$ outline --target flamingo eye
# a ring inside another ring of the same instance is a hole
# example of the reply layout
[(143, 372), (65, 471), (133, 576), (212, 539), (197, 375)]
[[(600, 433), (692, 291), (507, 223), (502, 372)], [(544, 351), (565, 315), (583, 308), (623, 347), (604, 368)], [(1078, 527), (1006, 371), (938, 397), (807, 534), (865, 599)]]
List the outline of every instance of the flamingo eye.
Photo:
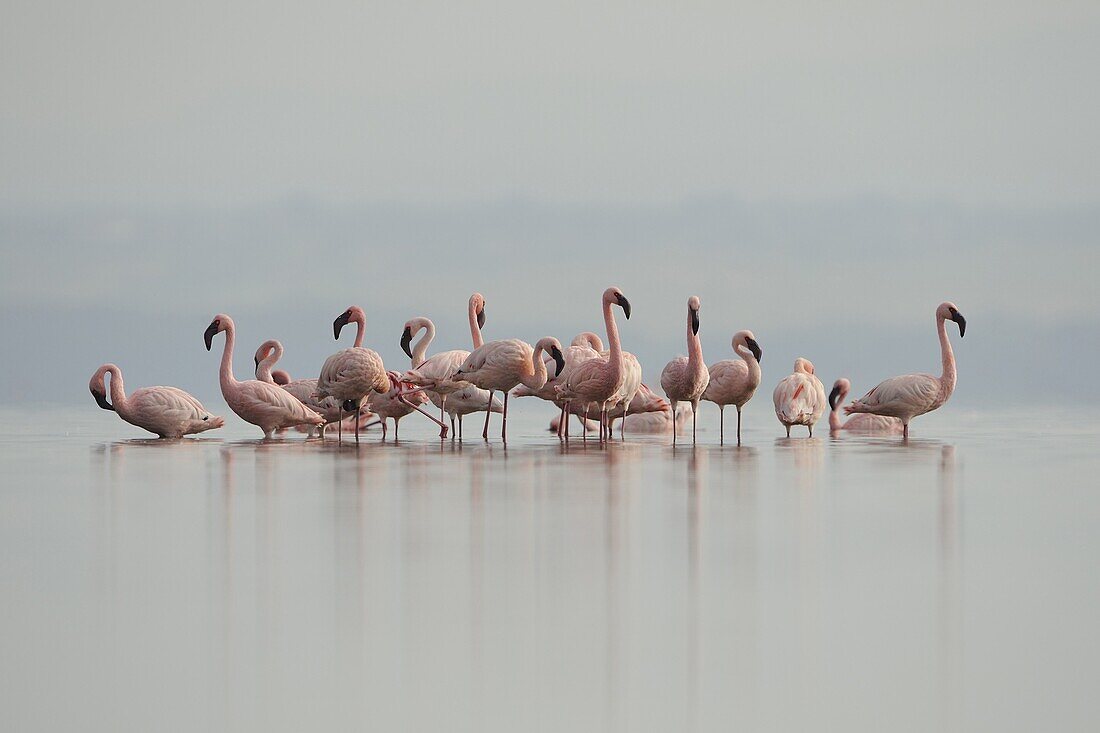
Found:
[(209, 416), (205, 416), (201, 419), (204, 421), (207, 421), (209, 418)]

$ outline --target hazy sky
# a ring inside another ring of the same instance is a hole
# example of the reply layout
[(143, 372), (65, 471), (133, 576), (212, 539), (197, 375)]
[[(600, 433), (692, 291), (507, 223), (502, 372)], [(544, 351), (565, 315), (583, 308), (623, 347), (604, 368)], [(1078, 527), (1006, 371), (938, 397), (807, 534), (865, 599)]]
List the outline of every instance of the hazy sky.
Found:
[(818, 2), (716, 3), (466, 2), (458, 3), (70, 2), (7, 0), (0, 9), (0, 202), (48, 205), (73, 202), (240, 203), (298, 194), (330, 200), (448, 201), (520, 196), (553, 201), (674, 202), (697, 195), (731, 195), (752, 200), (869, 195), (979, 203), (1095, 203), (1100, 197), (1100, 42), (1100, 4), (1094, 2)]
[(765, 349), (765, 381), (773, 384), (799, 355), (812, 358), (827, 376), (850, 375), (858, 388), (896, 372), (939, 368), (930, 315), (939, 301), (952, 298), (972, 321), (961, 355), (959, 400), (988, 404), (1084, 399), (1075, 377), (1100, 359), (1100, 302), (1094, 280), (1100, 264), (1100, 3), (961, 3), (541, 4), (35, 2), (0, 5), (0, 304), (7, 373), (0, 394), (7, 401), (87, 399), (85, 380), (100, 362), (114, 359), (126, 369), (130, 385), (177, 382), (216, 406), (216, 359), (202, 351), (200, 334), (214, 312), (229, 311), (241, 326), (240, 377), (260, 339), (280, 337), (294, 374), (311, 374), (332, 349), (330, 321), (351, 302), (365, 306), (371, 343), (394, 367), (405, 364), (396, 342), (405, 319), (428, 314), (440, 325), (439, 349), (465, 346), (464, 303), (474, 289), (489, 300), (488, 337), (561, 338), (599, 327), (598, 294), (610, 283), (626, 289), (636, 313), (623, 335), (652, 380), (667, 359), (683, 351), (683, 301), (694, 292), (703, 298), (704, 347), (710, 361), (727, 355), (732, 331), (752, 327)]

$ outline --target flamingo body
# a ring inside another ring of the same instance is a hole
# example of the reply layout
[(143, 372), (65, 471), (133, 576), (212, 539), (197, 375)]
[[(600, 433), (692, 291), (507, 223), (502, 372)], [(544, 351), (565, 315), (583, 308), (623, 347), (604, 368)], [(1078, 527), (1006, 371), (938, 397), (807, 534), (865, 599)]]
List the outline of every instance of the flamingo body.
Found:
[[(180, 438), (184, 436), (222, 427), (225, 419), (210, 414), (196, 398), (181, 389), (169, 386), (156, 386), (141, 388), (126, 396), (121, 371), (115, 364), (105, 364), (96, 371), (90, 381), (89, 388), (101, 408), (115, 411), (124, 421), (155, 434), (162, 438)], [(110, 373), (111, 403), (106, 400), (105, 376)]]

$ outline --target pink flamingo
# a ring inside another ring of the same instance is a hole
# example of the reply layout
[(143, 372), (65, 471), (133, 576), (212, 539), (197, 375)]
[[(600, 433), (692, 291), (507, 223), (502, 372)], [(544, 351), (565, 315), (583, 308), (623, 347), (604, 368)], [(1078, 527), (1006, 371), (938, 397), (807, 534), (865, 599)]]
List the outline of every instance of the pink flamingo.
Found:
[[(620, 402), (608, 410), (609, 433), (614, 421), (618, 419), (623, 419), (622, 432), (628, 425), (643, 424), (647, 421), (637, 421), (628, 419), (631, 415), (667, 412), (671, 417), (671, 405), (666, 399), (656, 394), (646, 385), (640, 382), (629, 402)], [(643, 432), (652, 432), (647, 430)]]
[(382, 439), (385, 440), (387, 432), (386, 419), (394, 419), (394, 441), (398, 441), (398, 428), (400, 419), (414, 411), (420, 412), (441, 427), (440, 438), (445, 438), (448, 430), (444, 424), (419, 407), (428, 402), (428, 398), (422, 389), (408, 382), (402, 381), (400, 374), (390, 370), (387, 374), (392, 387), (385, 393), (372, 393), (368, 399), (369, 407), (378, 417), (382, 425)]
[[(558, 407), (562, 417), (566, 412), (566, 402), (559, 398), (558, 387), (564, 383), (572, 369), (581, 362), (600, 357), (602, 342), (596, 334), (589, 332), (583, 332), (575, 337), (569, 346), (563, 350), (564, 366), (553, 375), (549, 371), (552, 357), (548, 354), (543, 358), (548, 370), (548, 378), (545, 384), (538, 389), (532, 389), (524, 385), (517, 386), (513, 392), (513, 396), (518, 397), (534, 396), (552, 403)], [(578, 409), (574, 404), (573, 409)], [(563, 428), (568, 429), (566, 424)]]
[[(344, 349), (328, 357), (322, 367), (314, 397), (321, 399), (332, 396), (337, 400), (342, 410), (359, 414), (364, 399), (371, 391), (383, 394), (390, 390), (391, 384), (380, 356), (375, 351), (362, 347), (366, 319), (364, 311), (359, 306), (352, 306), (334, 320), (333, 326), (334, 338), (338, 340), (343, 327), (352, 322), (356, 323), (357, 329), (353, 347)], [(356, 443), (359, 439), (359, 419), (355, 424)]]
[[(333, 397), (319, 398), (315, 397), (318, 380), (314, 378), (293, 380), (285, 370), (272, 369), (283, 355), (283, 348), (279, 340), (271, 339), (262, 343), (255, 355), (256, 367), (256, 378), (261, 381), (270, 382), (281, 387), (309, 408), (324, 417), (326, 423), (318, 429), (313, 425), (298, 427), (311, 436), (318, 435), (323, 439), (329, 425), (342, 422), (343, 413), (337, 400)], [(349, 427), (355, 427), (353, 422)]]
[[(440, 420), (446, 412), (450, 415), (452, 434), (456, 417), (459, 422), (459, 435), (463, 416), (491, 404), (494, 412), (502, 412), (503, 404), (498, 400), (492, 400), (488, 392), (477, 388), (465, 381), (456, 381), (451, 378), (471, 352), (462, 349), (446, 351), (427, 357), (427, 350), (435, 335), (435, 326), (429, 318), (419, 317), (406, 322), (401, 339), (402, 349), (410, 356), (412, 369), (405, 373), (403, 380), (424, 388), (432, 402), (440, 408)], [(481, 331), (485, 322), (485, 299), (480, 293), (473, 293), (468, 302), (468, 316), (473, 348), (481, 347), (484, 343)], [(462, 396), (449, 409), (450, 395), (461, 392)], [(410, 350), (411, 341), (422, 329), (425, 333)]]
[[(691, 402), (693, 422), (692, 429), (693, 444), (696, 436), (696, 416), (698, 404), (709, 383), (710, 376), (704, 361), (698, 333), (700, 323), (699, 319), (700, 299), (696, 296), (692, 296), (688, 299), (687, 310), (687, 336), (688, 356), (675, 358), (667, 364), (661, 374), (661, 385), (672, 406), (674, 422), (676, 418), (676, 406), (679, 401)], [(673, 429), (674, 445), (676, 441), (675, 425)]]
[(235, 326), (231, 318), (224, 314), (217, 314), (204, 332), (204, 340), (207, 350), (211, 350), (213, 336), (220, 332), (225, 332), (225, 341), (220, 369), (220, 381), (223, 397), (234, 412), (244, 420), (260, 427), (266, 439), (278, 428), (307, 424), (314, 425), (324, 425), (324, 418), (301, 403), (283, 389), (273, 384), (256, 380), (239, 381), (234, 378), (232, 367), (232, 353), (235, 341)]
[(927, 374), (914, 374), (890, 378), (882, 382), (861, 398), (845, 408), (846, 414), (867, 413), (898, 418), (902, 421), (904, 439), (908, 439), (908, 427), (911, 419), (936, 409), (945, 404), (952, 394), (957, 382), (956, 364), (952, 348), (946, 332), (945, 321), (950, 320), (958, 324), (961, 339), (966, 331), (966, 320), (952, 302), (943, 302), (936, 308), (936, 322), (941, 351), (942, 373), (940, 377)]
[[(98, 405), (104, 409), (114, 411), (125, 421), (164, 438), (180, 438), (184, 436), (222, 427), (225, 419), (210, 414), (197, 399), (185, 391), (169, 386), (154, 386), (135, 390), (128, 398), (125, 392), (121, 371), (118, 366), (108, 363), (98, 368), (89, 382), (89, 388)], [(110, 374), (111, 401), (107, 401), (105, 381), (106, 374)]]
[(601, 305), (610, 349), (606, 358), (601, 356), (578, 363), (570, 370), (563, 383), (558, 389), (559, 398), (566, 403), (577, 401), (584, 405), (585, 421), (590, 404), (599, 406), (600, 437), (601, 443), (605, 438), (608, 401), (615, 397), (624, 380), (624, 359), (619, 333), (611, 308), (612, 303), (622, 308), (625, 316), (629, 321), (631, 310), (630, 303), (618, 287), (611, 287), (605, 290), (601, 298)]
[[(551, 337), (539, 339), (534, 347), (518, 339), (508, 339), (489, 342), (475, 349), (451, 378), (468, 382), (489, 392), (491, 401), (493, 391), (504, 391), (502, 430), (502, 440), (506, 441), (508, 393), (512, 388), (521, 383), (535, 391), (543, 386), (548, 378), (547, 368), (542, 359), (544, 351), (552, 356), (559, 371), (564, 365), (564, 358), (559, 340)], [(488, 440), (488, 430), (491, 402), (488, 406), (482, 439)]]
[(823, 413), (826, 402), (824, 388), (821, 382), (814, 374), (814, 366), (808, 359), (797, 358), (794, 363), (794, 372), (780, 381), (773, 393), (773, 401), (777, 418), (786, 427), (787, 437), (790, 438), (790, 428), (794, 425), (807, 425), (811, 438), (814, 424), (818, 421)]
[(839, 407), (844, 401), (850, 390), (850, 381), (844, 377), (836, 380), (828, 398), (830, 409), (829, 422), (832, 433), (842, 430), (852, 432), (879, 433), (902, 433), (902, 422), (896, 418), (864, 413), (855, 414), (842, 424), (838, 412)]
[(736, 405), (737, 415), (737, 444), (741, 445), (741, 420), (742, 408), (753, 396), (761, 380), (760, 360), (762, 352), (751, 331), (743, 330), (733, 335), (732, 348), (740, 358), (719, 361), (709, 367), (710, 382), (702, 398), (718, 405), (720, 409), (720, 442), (724, 444), (724, 407), (731, 404)]

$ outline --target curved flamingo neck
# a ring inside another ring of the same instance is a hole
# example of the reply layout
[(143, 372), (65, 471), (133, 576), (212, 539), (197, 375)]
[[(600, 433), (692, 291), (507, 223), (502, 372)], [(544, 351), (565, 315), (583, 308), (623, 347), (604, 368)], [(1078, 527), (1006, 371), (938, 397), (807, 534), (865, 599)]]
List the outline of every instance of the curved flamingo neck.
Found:
[(436, 334), (436, 330), (433, 322), (430, 319), (424, 318), (420, 322), (424, 327), (425, 333), (417, 341), (413, 348), (412, 365), (414, 369), (422, 364), (426, 359), (429, 345), (433, 341)]
[(225, 340), (221, 362), (219, 376), (220, 382), (223, 392), (227, 387), (237, 382), (233, 374), (232, 361), (232, 355), (235, 344), (235, 329), (234, 324), (230, 321), (225, 330)]
[(541, 340), (533, 349), (532, 358), (532, 374), (528, 374), (522, 375), (520, 380), (523, 385), (533, 390), (538, 390), (545, 386), (548, 379), (548, 373), (542, 357), (544, 352), (543, 346)]
[(605, 323), (605, 328), (609, 343), (609, 365), (612, 381), (618, 383), (624, 368), (623, 355), (619, 333), (609, 300), (603, 299), (603, 312)]
[(956, 365), (952, 347), (947, 334), (944, 317), (937, 317), (937, 327), (941, 350), (942, 368), (941, 385), (945, 398), (953, 392), (957, 379)]
[(281, 358), (283, 354), (283, 349), (280, 344), (277, 344), (270, 355), (261, 361), (256, 370), (256, 378), (261, 381), (274, 383), (274, 379), (272, 375), (273, 369), (275, 365)]
[(473, 347), (476, 349), (484, 345), (484, 341), (480, 326), (478, 325), (476, 307), (475, 303), (471, 301), (468, 307), (468, 317)]
[(121, 371), (117, 366), (112, 365), (108, 368), (106, 373), (110, 374), (110, 385), (109, 385), (112, 404), (117, 411), (125, 411), (127, 404), (127, 399), (124, 388), (124, 383)]
[(761, 374), (761, 368), (759, 363), (754, 354), (746, 347), (742, 344), (739, 344), (735, 347), (735, 351), (747, 365), (751, 374), (759, 381)]

